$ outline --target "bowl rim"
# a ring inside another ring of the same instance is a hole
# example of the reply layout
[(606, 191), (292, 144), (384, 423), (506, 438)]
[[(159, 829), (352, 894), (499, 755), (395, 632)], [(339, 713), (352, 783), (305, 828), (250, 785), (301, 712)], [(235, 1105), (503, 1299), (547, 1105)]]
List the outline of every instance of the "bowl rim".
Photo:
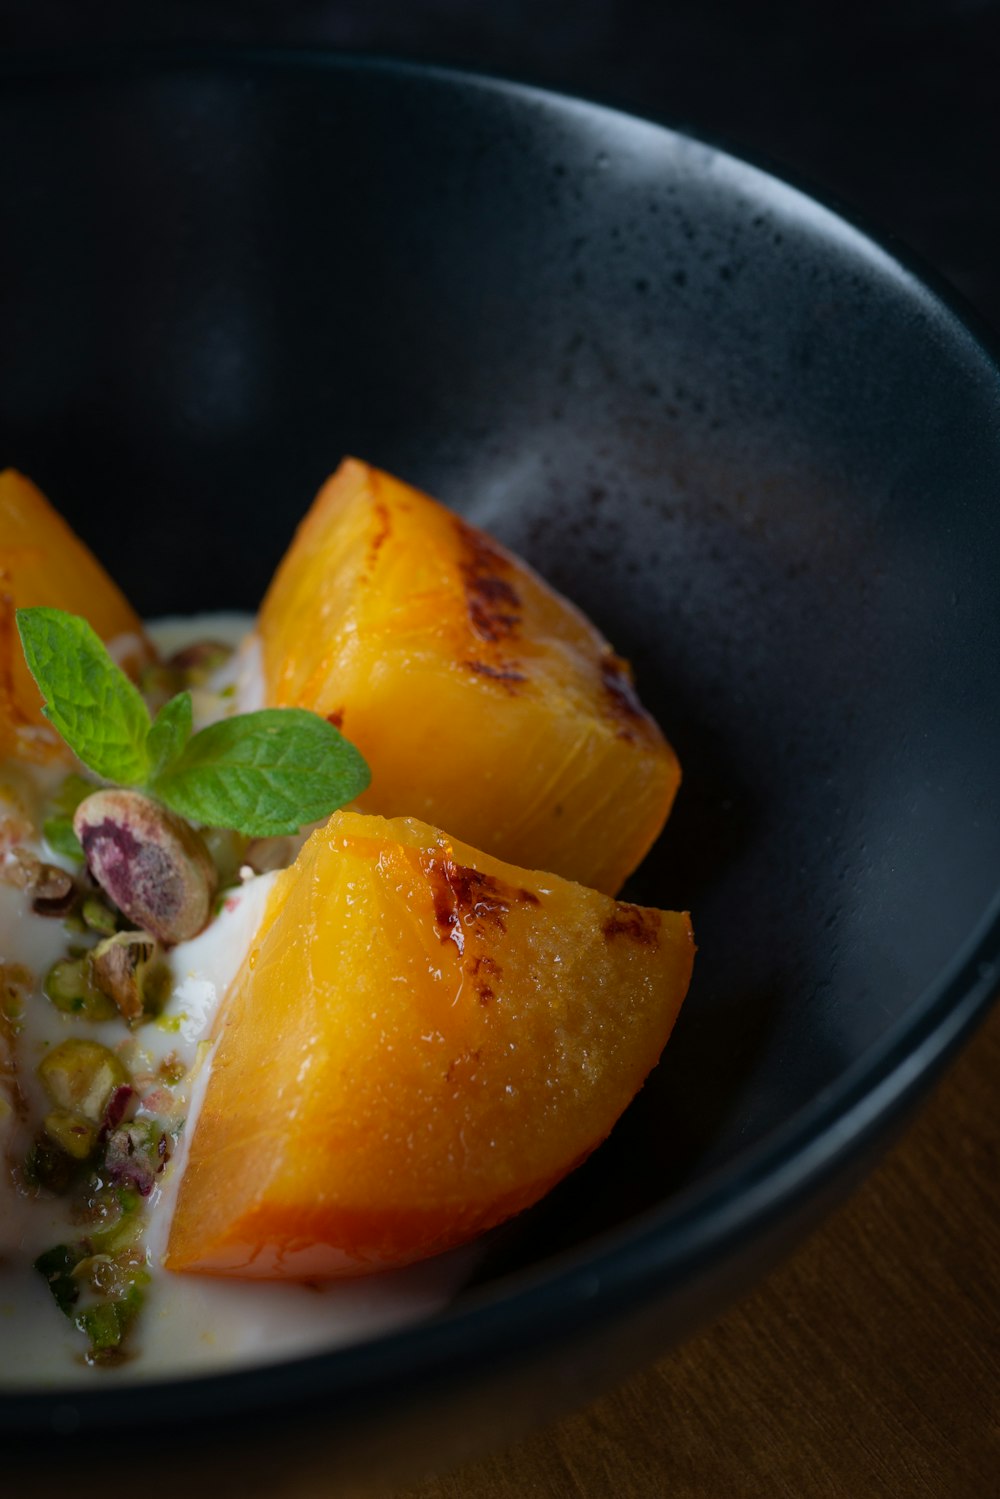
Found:
[[(952, 961), (883, 1036), (813, 1099), (754, 1145), (663, 1203), (574, 1249), (470, 1292), (428, 1319), (342, 1347), (270, 1363), (172, 1376), (151, 1376), (103, 1387), (0, 1387), (0, 1431), (17, 1441), (61, 1438), (149, 1422), (151, 1408), (158, 1423), (175, 1413), (196, 1427), (230, 1413), (267, 1408), (272, 1418), (322, 1394), (349, 1396), (352, 1403), (419, 1379), (459, 1380), (477, 1367), (515, 1362), (524, 1354), (524, 1326), (530, 1326), (533, 1352), (627, 1311), (720, 1262), (818, 1191), (910, 1109), (1000, 997), (1000, 889)], [(829, 214), (904, 275), (908, 294), (929, 293), (952, 336), (970, 338), (1000, 391), (1000, 339), (987, 322), (944, 278), (899, 240), (826, 190), (713, 133), (491, 71), (325, 47), (189, 45), (179, 44), (34, 49), (0, 58), (0, 87), (14, 81), (47, 85), (55, 78), (150, 77), (193, 66), (220, 73), (247, 67), (378, 74), (434, 82), (646, 126), (709, 149), (737, 168), (761, 175)]]

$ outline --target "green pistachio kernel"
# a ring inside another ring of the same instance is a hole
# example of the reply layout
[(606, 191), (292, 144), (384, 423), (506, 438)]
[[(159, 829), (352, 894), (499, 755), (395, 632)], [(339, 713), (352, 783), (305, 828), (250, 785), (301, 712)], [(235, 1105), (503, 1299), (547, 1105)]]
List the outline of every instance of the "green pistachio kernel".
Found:
[(148, 1273), (136, 1272), (124, 1295), (113, 1299), (100, 1301), (78, 1312), (74, 1319), (75, 1327), (87, 1336), (89, 1343), (88, 1362), (99, 1365), (119, 1363), (124, 1355), (123, 1344), (142, 1307), (144, 1286), (149, 1282)]
[(43, 986), (44, 992), (57, 1009), (65, 1013), (78, 1015), (90, 1021), (101, 1021), (113, 1018), (118, 1012), (113, 1000), (106, 996), (93, 981), (90, 959), (85, 955), (57, 961), (46, 975)]
[(41, 1188), (57, 1194), (67, 1193), (73, 1183), (75, 1172), (75, 1162), (43, 1132), (32, 1144), (27, 1154), (24, 1165), (24, 1179), (31, 1188)]
[(143, 931), (122, 931), (103, 939), (93, 950), (89, 958), (92, 980), (114, 1003), (124, 1018), (131, 1023), (138, 1023), (147, 1011), (153, 1015), (161, 1008), (170, 991), (170, 971), (160, 958), (158, 944)]
[(73, 1160), (80, 1161), (87, 1159), (97, 1146), (98, 1132), (96, 1124), (76, 1114), (64, 1109), (58, 1109), (49, 1113), (44, 1120), (44, 1129), (49, 1138)]
[(102, 936), (108, 937), (114, 935), (117, 929), (117, 915), (109, 906), (96, 895), (90, 894), (83, 900), (80, 914), (86, 927)]
[(106, 1047), (96, 1042), (79, 1038), (71, 1038), (58, 1046), (42, 1060), (37, 1071), (51, 1101), (56, 1107), (78, 1115), (96, 1124), (100, 1124), (110, 1097), (115, 1088), (129, 1082), (129, 1075), (119, 1058)]
[(46, 1281), (59, 1308), (68, 1317), (72, 1315), (72, 1309), (79, 1297), (79, 1286), (72, 1273), (84, 1254), (79, 1245), (56, 1245), (38, 1257), (33, 1266)]

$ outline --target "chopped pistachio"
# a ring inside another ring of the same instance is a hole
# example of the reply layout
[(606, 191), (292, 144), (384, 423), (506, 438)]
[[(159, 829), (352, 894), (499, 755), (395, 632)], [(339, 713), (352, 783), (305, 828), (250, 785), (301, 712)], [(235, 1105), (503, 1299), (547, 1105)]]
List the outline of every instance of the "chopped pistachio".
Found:
[(32, 910), (35, 915), (56, 919), (65, 919), (73, 914), (78, 901), (78, 891), (71, 882), (61, 893), (48, 896), (36, 895), (32, 902)]
[(116, 1300), (125, 1300), (136, 1278), (136, 1271), (142, 1270), (146, 1264), (146, 1254), (136, 1246), (125, 1246), (112, 1251), (95, 1252), (78, 1263), (72, 1272), (76, 1280), (100, 1295)]
[(172, 1052), (160, 1062), (157, 1074), (158, 1078), (167, 1085), (174, 1085), (181, 1081), (186, 1071), (186, 1065), (176, 1052)]
[(42, 861), (34, 854), (22, 847), (18, 846), (8, 850), (0, 863), (0, 877), (4, 883), (18, 889), (31, 891), (40, 877), (43, 866)]
[(141, 1198), (135, 1191), (127, 1187), (120, 1187), (117, 1191), (117, 1199), (121, 1214), (125, 1217), (136, 1213), (141, 1205)]
[(90, 1237), (75, 1243), (56, 1245), (35, 1259), (34, 1267), (45, 1280), (60, 1310), (88, 1340), (87, 1362), (100, 1365), (120, 1363), (126, 1355), (123, 1344), (142, 1307), (145, 1289), (150, 1282), (147, 1255), (133, 1243), (112, 1248)]
[(152, 1119), (137, 1119), (110, 1132), (106, 1141), (104, 1159), (104, 1175), (110, 1182), (133, 1189), (142, 1197), (147, 1197), (152, 1190), (157, 1176), (161, 1174), (172, 1156), (172, 1141), (161, 1120)]
[(98, 1142), (98, 1131), (95, 1124), (65, 1109), (59, 1109), (49, 1112), (44, 1121), (44, 1129), (49, 1138), (73, 1160), (81, 1161), (87, 1159), (93, 1152)]
[(19, 1021), (23, 1016), (26, 998), (33, 988), (34, 982), (31, 972), (24, 965), (15, 963), (0, 963), (0, 1017), (8, 1021)]
[(103, 1021), (114, 1017), (118, 1011), (112, 999), (104, 993), (96, 983), (91, 970), (90, 954), (57, 961), (46, 975), (43, 986), (45, 994), (57, 1008), (65, 1013), (76, 1014), (89, 1021)]
[(9, 850), (0, 862), (0, 879), (3, 883), (25, 891), (32, 897), (34, 910), (38, 915), (64, 916), (76, 901), (76, 891), (72, 875), (57, 866), (44, 862), (28, 849), (18, 847)]
[(153, 965), (157, 952), (157, 943), (144, 932), (126, 931), (108, 937), (98, 944), (89, 959), (93, 980), (104, 994), (111, 999), (124, 1018), (133, 1022), (142, 1016), (146, 1000), (147, 978), (155, 973)]
[(107, 1182), (102, 1172), (97, 1172), (85, 1183), (82, 1195), (75, 1204), (74, 1221), (88, 1230), (87, 1239), (93, 1252), (113, 1252), (134, 1240), (141, 1231), (143, 1219), (134, 1213), (141, 1200), (138, 1194)]
[(92, 1359), (97, 1360), (103, 1355), (120, 1346), (124, 1331), (116, 1302), (107, 1301), (95, 1303), (78, 1314), (75, 1319), (76, 1328), (85, 1334), (90, 1342)]
[(65, 1193), (73, 1183), (76, 1163), (58, 1146), (44, 1134), (34, 1141), (28, 1152), (24, 1165), (24, 1178), (30, 1188), (43, 1188), (57, 1194)]
[(61, 1043), (39, 1063), (38, 1073), (49, 1097), (55, 1106), (81, 1115), (95, 1124), (100, 1124), (109, 1098), (116, 1087), (129, 1082), (128, 1073), (118, 1057), (106, 1047), (96, 1042), (75, 1037)]
[(120, 1287), (120, 1279), (117, 1275), (113, 1257), (108, 1254), (94, 1254), (78, 1262), (72, 1273), (75, 1279), (99, 1294), (110, 1295)]
[(139, 1096), (137, 1090), (130, 1084), (121, 1084), (113, 1090), (105, 1109), (102, 1121), (102, 1131), (107, 1132), (133, 1117), (139, 1104)]
[(79, 1286), (72, 1273), (83, 1255), (79, 1246), (58, 1245), (40, 1255), (34, 1262), (34, 1267), (47, 1282), (59, 1308), (66, 1316), (70, 1316), (72, 1308), (79, 1298)]
[(78, 1312), (74, 1320), (76, 1328), (86, 1335), (89, 1341), (88, 1362), (99, 1365), (113, 1365), (121, 1362), (124, 1356), (123, 1343), (141, 1308), (143, 1300), (142, 1286), (150, 1280), (148, 1273), (138, 1277), (123, 1297), (96, 1303)]
[(71, 895), (75, 889), (72, 875), (57, 866), (42, 863), (32, 892), (36, 900), (51, 903), (61, 902)]
[(111, 937), (117, 930), (117, 914), (95, 893), (86, 896), (82, 904), (80, 914), (86, 927), (105, 937)]

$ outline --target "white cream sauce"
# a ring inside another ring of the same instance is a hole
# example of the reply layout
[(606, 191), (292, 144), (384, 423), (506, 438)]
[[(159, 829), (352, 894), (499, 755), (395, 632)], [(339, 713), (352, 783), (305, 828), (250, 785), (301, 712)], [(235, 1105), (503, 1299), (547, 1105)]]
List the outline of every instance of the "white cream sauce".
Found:
[[(210, 1064), (211, 1034), (218, 1007), (260, 921), (274, 875), (249, 876), (227, 894), (220, 914), (200, 936), (171, 950), (171, 994), (159, 1017), (132, 1031), (122, 1020), (88, 1024), (58, 1011), (42, 992), (43, 977), (68, 946), (63, 921), (32, 915), (29, 894), (0, 882), (0, 965), (22, 965), (33, 977), (18, 1024), (7, 1041), (0, 1026), (0, 1389), (27, 1389), (204, 1372), (333, 1348), (418, 1319), (444, 1306), (467, 1276), (474, 1251), (460, 1251), (409, 1269), (323, 1286), (249, 1282), (167, 1273), (162, 1262), (173, 1204)], [(71, 1035), (86, 1035), (121, 1054), (141, 1097), (139, 1114), (184, 1120), (177, 1149), (146, 1203), (148, 1230), (145, 1237), (153, 1277), (140, 1319), (129, 1340), (136, 1356), (120, 1368), (94, 1369), (84, 1362), (86, 1340), (59, 1308), (32, 1261), (47, 1248), (80, 1237), (82, 1230), (69, 1222), (65, 1200), (48, 1194), (30, 1195), (17, 1187), (4, 1159), (22, 1160), (47, 1106), (35, 1069), (46, 1051)], [(149, 631), (163, 655), (201, 638), (241, 644), (231, 659), (195, 697), (195, 724), (260, 706), (262, 693), (257, 647), (245, 616), (221, 615), (157, 622)], [(0, 826), (13, 801), (32, 819), (61, 773), (10, 771), (0, 764)], [(3, 1064), (12, 1045), (30, 1124), (18, 1119)], [(38, 834), (21, 843), (49, 863), (61, 863)], [(184, 1067), (180, 1082), (165, 1084), (157, 1071), (168, 1058)]]

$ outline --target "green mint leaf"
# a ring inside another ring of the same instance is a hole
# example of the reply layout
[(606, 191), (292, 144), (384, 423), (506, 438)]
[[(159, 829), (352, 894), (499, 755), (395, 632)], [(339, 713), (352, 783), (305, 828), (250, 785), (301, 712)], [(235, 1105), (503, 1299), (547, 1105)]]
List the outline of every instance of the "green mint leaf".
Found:
[(294, 833), (302, 826), (328, 816), (333, 810), (359, 795), (369, 785), (370, 771), (359, 751), (326, 720), (301, 708), (267, 709), (222, 720), (196, 733), (179, 758), (151, 783), (151, 790), (172, 809), (193, 822), (232, 829), (255, 838)]
[(185, 691), (172, 698), (160, 709), (150, 729), (147, 741), (147, 750), (150, 762), (150, 777), (154, 778), (159, 775), (180, 755), (191, 736), (192, 726), (192, 700), (190, 692)]
[(149, 713), (137, 689), (113, 661), (95, 631), (83, 618), (55, 609), (38, 607), (17, 610), (16, 619), (27, 664), (45, 700), (44, 713), (77, 757), (104, 779), (128, 786), (144, 783), (150, 771), (146, 745), (150, 727)]

